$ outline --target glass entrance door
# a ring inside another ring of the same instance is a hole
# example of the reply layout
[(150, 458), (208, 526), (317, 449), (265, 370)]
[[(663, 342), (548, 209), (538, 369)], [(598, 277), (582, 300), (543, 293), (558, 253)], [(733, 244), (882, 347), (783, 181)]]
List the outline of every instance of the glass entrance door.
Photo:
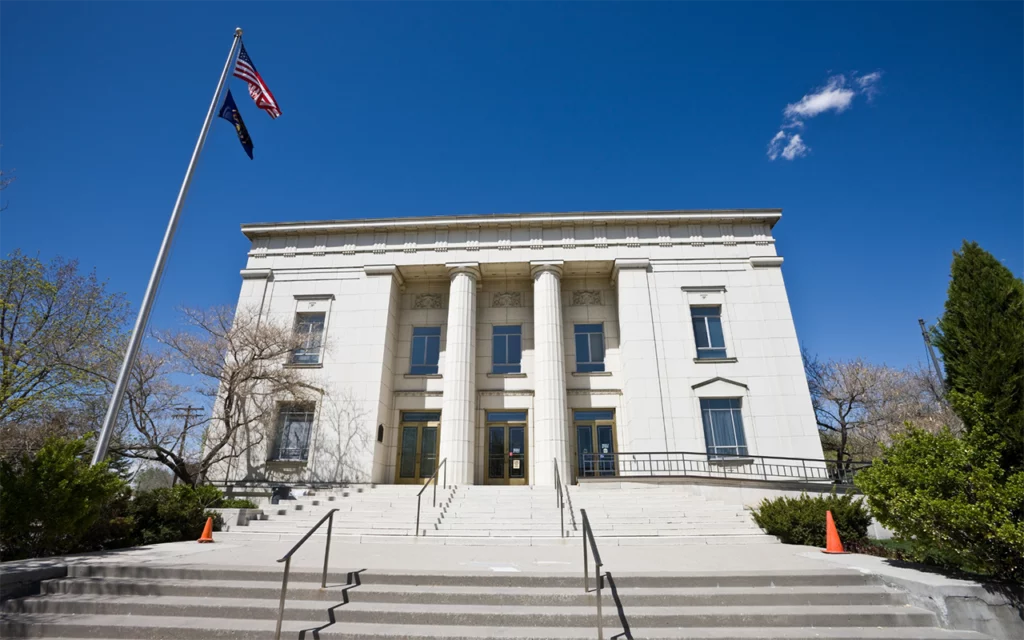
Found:
[(610, 410), (579, 410), (574, 412), (574, 422), (576, 434), (577, 466), (576, 473), (577, 477), (616, 476), (614, 411)]
[(486, 430), (487, 434), (487, 484), (527, 484), (526, 412), (514, 411), (487, 412)]
[(440, 426), (440, 412), (404, 412), (400, 426), (398, 460), (395, 482), (421, 484), (432, 476), (436, 468), (439, 430)]

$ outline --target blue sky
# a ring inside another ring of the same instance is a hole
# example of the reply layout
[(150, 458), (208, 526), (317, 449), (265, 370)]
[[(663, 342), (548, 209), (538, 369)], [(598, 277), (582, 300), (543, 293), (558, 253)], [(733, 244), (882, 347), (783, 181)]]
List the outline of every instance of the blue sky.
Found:
[[(799, 337), (812, 352), (836, 358), (862, 357), (899, 366), (924, 360), (916, 318), (932, 320), (942, 312), (951, 255), (964, 238), (976, 240), (1019, 275), (1024, 271), (1024, 12), (1020, 3), (656, 3), (78, 3), (4, 2), (0, 8), (0, 167), (16, 169), (17, 181), (3, 194), (10, 207), (0, 216), (0, 250), (75, 257), (138, 303), (233, 32), (242, 26), (248, 51), (282, 106), (283, 116), (274, 122), (251, 103), (240, 80), (230, 84), (254, 142), (255, 161), (246, 158), (228, 122), (216, 119), (189, 197), (154, 317), (157, 326), (174, 322), (176, 305), (234, 304), (248, 245), (237, 227), (243, 222), (499, 212), (668, 208), (782, 207), (785, 214), (775, 230)], [(781, 129), (787, 147), (796, 133), (806, 154), (769, 159), (769, 143)], [(868, 92), (857, 80), (877, 70), (881, 75)]]

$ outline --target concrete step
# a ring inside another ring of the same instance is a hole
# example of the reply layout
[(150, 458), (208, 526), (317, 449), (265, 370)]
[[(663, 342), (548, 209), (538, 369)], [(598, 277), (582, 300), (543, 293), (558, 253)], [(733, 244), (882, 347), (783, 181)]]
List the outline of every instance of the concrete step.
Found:
[[(0, 625), (5, 638), (59, 638), (83, 640), (90, 638), (152, 640), (195, 640), (211, 638), (235, 640), (273, 640), (275, 623), (265, 620), (187, 618), (177, 617), (144, 617), (122, 620), (110, 616), (82, 615), (71, 618), (44, 614), (11, 614)], [(428, 626), (391, 624), (329, 623), (322, 620), (285, 620), (282, 637), (290, 638), (313, 637), (346, 640), (474, 640), (499, 637), (523, 640), (594, 640), (594, 626), (571, 628), (468, 626)], [(972, 632), (956, 632), (926, 627), (873, 628), (844, 627), (834, 628), (789, 628), (723, 627), (678, 629), (668, 628), (642, 629), (631, 627), (631, 637), (637, 640), (723, 640), (727, 639), (742, 640), (985, 640), (986, 636)], [(616, 625), (605, 628), (605, 637), (621, 636), (623, 627), (616, 621)]]
[[(699, 588), (622, 588), (617, 592), (622, 601), (633, 606), (861, 605), (906, 604), (906, 596), (879, 585), (829, 587), (817, 586), (779, 587), (760, 589), (751, 587)], [(586, 594), (579, 588), (542, 588), (494, 587), (483, 591), (478, 587), (434, 587), (428, 590), (418, 585), (384, 585), (363, 584), (345, 590), (349, 601), (435, 604), (459, 604), (544, 606), (590, 606), (594, 604), (594, 594)], [(45, 594), (75, 594), (141, 596), (179, 596), (252, 599), (272, 599), (280, 596), (281, 581), (183, 580), (151, 580), (96, 578), (76, 578), (47, 581), (43, 589)], [(319, 582), (289, 582), (288, 597), (298, 600), (337, 601), (337, 588), (321, 589)], [(608, 588), (601, 595), (608, 606), (614, 605), (614, 596)]]
[[(629, 605), (628, 619), (632, 627), (702, 627), (706, 626), (747, 627), (779, 626), (786, 627), (882, 627), (931, 626), (936, 624), (934, 613), (910, 606), (885, 604), (881, 605), (681, 606), (663, 607)], [(451, 604), (439, 607), (434, 604), (348, 601), (339, 587), (336, 598), (344, 605), (330, 608), (338, 622), (437, 625), (582, 627), (594, 623), (595, 613), (592, 606), (546, 606)], [(92, 595), (84, 594), (24, 598), (7, 602), (3, 610), (14, 613), (86, 614), (120, 616), (173, 616), (256, 619), (277, 619), (279, 601), (275, 598), (241, 600), (221, 597)], [(319, 614), (327, 618), (324, 602), (296, 599), (288, 602), (284, 616), (290, 620), (312, 620)], [(616, 608), (606, 608), (604, 612), (606, 626), (619, 623)]]
[[(767, 571), (733, 572), (724, 571), (685, 573), (662, 572), (650, 574), (618, 575), (614, 577), (617, 588), (698, 588), (743, 587), (773, 588), (777, 587), (860, 586), (878, 585), (873, 576), (847, 570), (825, 571)], [(423, 587), (443, 587), (454, 586), (500, 588), (511, 587), (534, 588), (580, 588), (582, 577), (576, 572), (559, 574), (468, 572), (365, 571), (353, 572), (329, 571), (327, 584), (396, 585), (409, 585)], [(282, 574), (280, 566), (265, 568), (226, 566), (192, 566), (113, 564), (71, 564), (68, 569), (69, 578), (101, 578), (159, 580), (197, 580), (280, 581)], [(294, 582), (320, 582), (323, 573), (317, 569), (294, 568), (289, 579)]]

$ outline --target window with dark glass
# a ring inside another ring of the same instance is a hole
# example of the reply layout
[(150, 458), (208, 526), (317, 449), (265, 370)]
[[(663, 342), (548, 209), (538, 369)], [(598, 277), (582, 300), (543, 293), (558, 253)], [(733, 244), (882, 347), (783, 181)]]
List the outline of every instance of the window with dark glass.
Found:
[(438, 369), (441, 331), (440, 327), (413, 327), (410, 374), (418, 375), (438, 374)]
[(721, 307), (716, 305), (711, 307), (691, 307), (691, 318), (697, 349), (697, 359), (718, 359), (726, 357), (726, 352), (721, 319)]
[(292, 364), (316, 364), (320, 362), (325, 317), (325, 313), (298, 313), (296, 317), (295, 332), (299, 339), (299, 346), (293, 350), (291, 360)]
[(521, 373), (521, 325), (513, 326), (493, 326), (492, 343), (492, 373)]
[(701, 399), (700, 402), (707, 452), (710, 457), (737, 456), (747, 456), (747, 447), (744, 434), (741, 406), (741, 398), (728, 398), (726, 399)]
[(280, 406), (273, 448), (269, 460), (290, 461), (304, 461), (308, 459), (308, 452), (310, 436), (314, 417), (315, 406), (304, 404), (284, 404)]
[(601, 372), (605, 371), (604, 358), (604, 340), (602, 324), (575, 324), (574, 328), (575, 336), (576, 372)]

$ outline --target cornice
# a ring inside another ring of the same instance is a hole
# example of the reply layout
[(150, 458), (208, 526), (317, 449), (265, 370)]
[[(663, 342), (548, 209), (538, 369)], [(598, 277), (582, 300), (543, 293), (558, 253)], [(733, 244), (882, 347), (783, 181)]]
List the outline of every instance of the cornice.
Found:
[(500, 214), (415, 217), (321, 221), (307, 221), (242, 224), (242, 232), (250, 239), (265, 235), (300, 234), (318, 234), (342, 232), (408, 230), (496, 227), (551, 227), (569, 224), (597, 224), (682, 223), (754, 221), (765, 221), (772, 227), (781, 217), (782, 209), (709, 209), (705, 210), (661, 210), (586, 212)]

